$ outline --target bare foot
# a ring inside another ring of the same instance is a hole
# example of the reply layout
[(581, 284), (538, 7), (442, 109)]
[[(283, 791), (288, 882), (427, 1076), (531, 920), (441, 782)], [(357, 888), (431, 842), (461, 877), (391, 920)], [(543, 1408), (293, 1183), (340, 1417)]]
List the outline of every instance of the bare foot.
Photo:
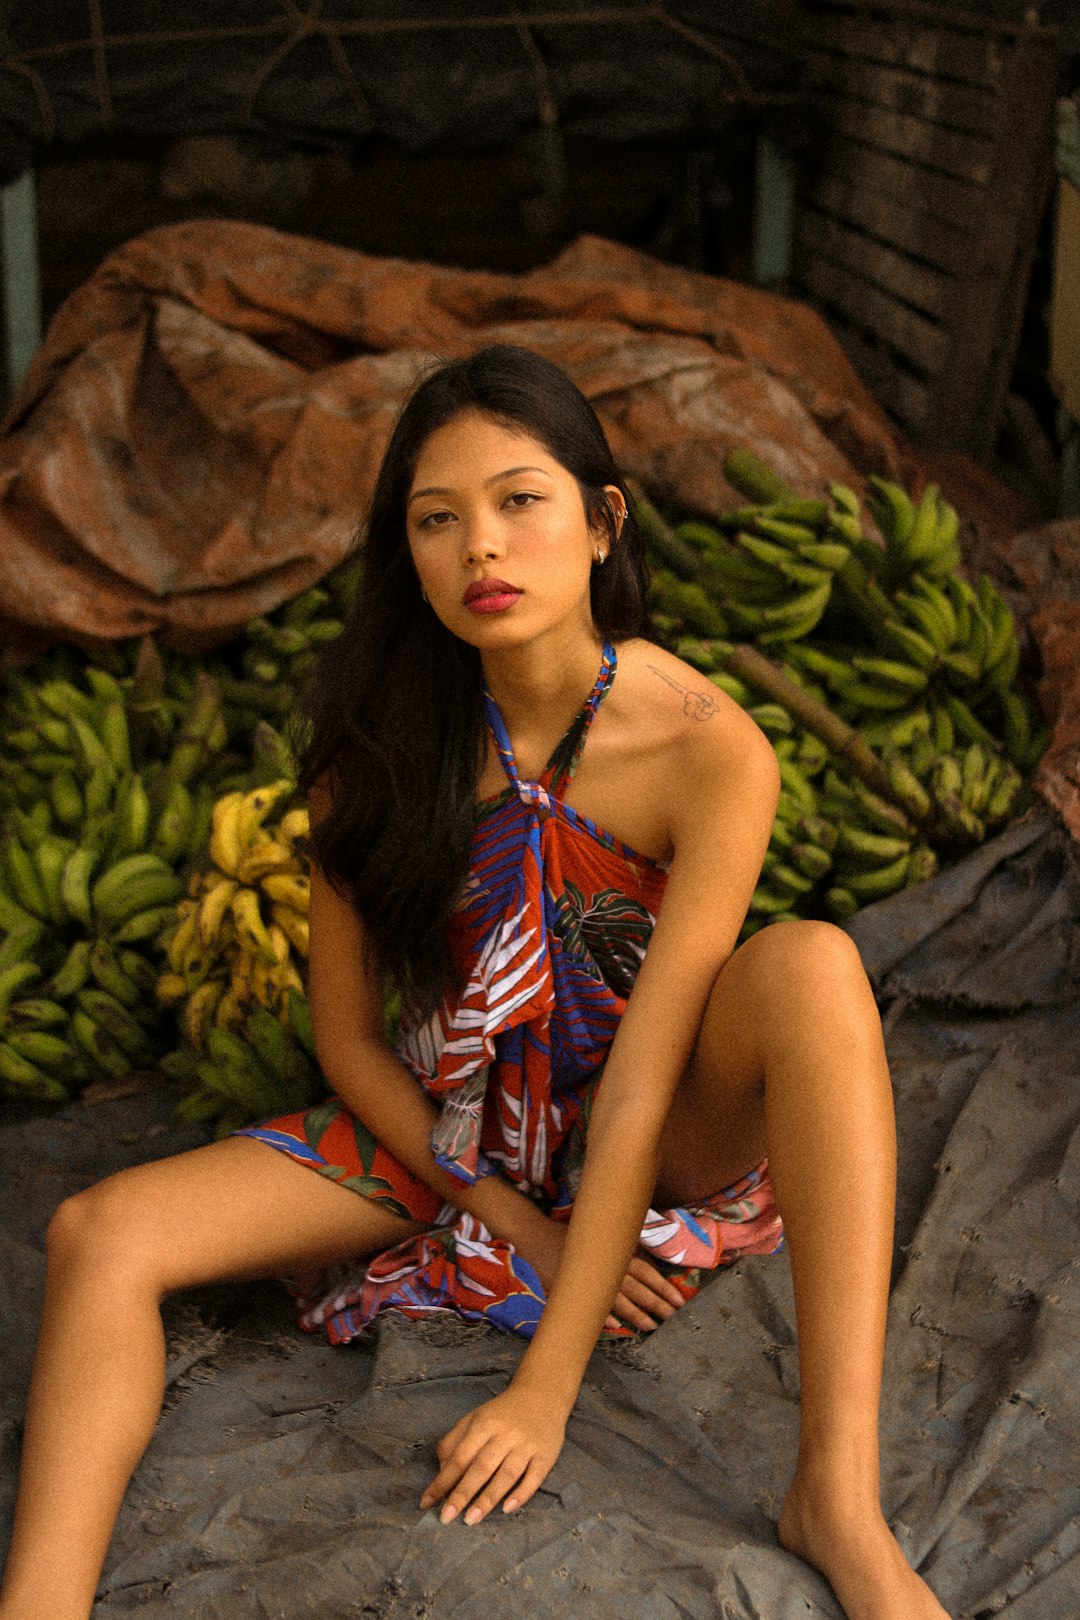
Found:
[(780, 1544), (818, 1569), (831, 1584), (848, 1620), (949, 1620), (948, 1615), (924, 1581), (909, 1565), (875, 1502), (856, 1514), (846, 1503), (842, 1510), (828, 1504), (826, 1493), (804, 1487), (797, 1474), (785, 1500), (777, 1527)]

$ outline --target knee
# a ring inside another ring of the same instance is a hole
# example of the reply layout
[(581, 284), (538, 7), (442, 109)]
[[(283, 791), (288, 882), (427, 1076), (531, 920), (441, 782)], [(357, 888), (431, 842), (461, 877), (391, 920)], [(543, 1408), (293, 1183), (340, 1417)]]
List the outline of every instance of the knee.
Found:
[(51, 1270), (91, 1268), (100, 1273), (114, 1273), (118, 1269), (137, 1272), (140, 1262), (139, 1225), (120, 1172), (62, 1201), (52, 1216), (45, 1234), (46, 1258)]
[(748, 954), (773, 989), (791, 988), (795, 982), (825, 992), (847, 985), (863, 987), (868, 982), (857, 945), (844, 930), (827, 920), (793, 919), (770, 925), (751, 936), (739, 949)]

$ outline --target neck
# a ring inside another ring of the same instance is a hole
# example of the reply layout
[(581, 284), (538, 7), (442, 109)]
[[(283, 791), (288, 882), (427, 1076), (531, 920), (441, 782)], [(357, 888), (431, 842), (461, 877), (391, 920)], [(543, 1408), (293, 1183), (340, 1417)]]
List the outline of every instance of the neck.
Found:
[(487, 685), (509, 731), (530, 734), (555, 729), (561, 731), (571, 721), (594, 684), (600, 667), (603, 639), (590, 624), (588, 632), (563, 638), (560, 647), (536, 643), (484, 653), (482, 660)]

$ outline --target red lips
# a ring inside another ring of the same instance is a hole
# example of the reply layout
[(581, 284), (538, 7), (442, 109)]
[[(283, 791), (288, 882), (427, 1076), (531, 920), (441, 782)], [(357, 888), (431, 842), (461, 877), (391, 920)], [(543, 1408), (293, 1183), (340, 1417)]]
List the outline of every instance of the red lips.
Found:
[(517, 595), (521, 594), (519, 588), (495, 578), (486, 577), (477, 581), (472, 582), (467, 588), (462, 599), (464, 604), (468, 605), (479, 598), (487, 596), (496, 596)]

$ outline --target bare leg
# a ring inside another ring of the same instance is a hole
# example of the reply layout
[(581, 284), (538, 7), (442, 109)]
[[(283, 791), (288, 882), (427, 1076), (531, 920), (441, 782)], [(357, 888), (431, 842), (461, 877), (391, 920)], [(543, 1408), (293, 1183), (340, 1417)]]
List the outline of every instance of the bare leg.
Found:
[(661, 1206), (728, 1185), (768, 1153), (777, 1203), (785, 1223), (795, 1293), (801, 1388), (800, 1442), (796, 1473), (779, 1518), (782, 1544), (818, 1567), (830, 1581), (850, 1620), (943, 1620), (946, 1612), (904, 1559), (880, 1512), (878, 1419), (895, 1203), (895, 1134), (891, 1087), (878, 1011), (856, 947), (842, 931), (827, 923), (785, 922), (760, 931), (735, 952), (716, 980), (692, 1063), (665, 1124), (657, 1198)]
[(164, 1390), (165, 1351), (160, 1302), (167, 1293), (200, 1283), (287, 1274), (303, 1265), (374, 1253), (424, 1229), (295, 1164), (284, 1155), (252, 1139), (234, 1138), (112, 1176), (62, 1204), (49, 1228), (47, 1279), (38, 1345), (28, 1401), (19, 1495), (0, 1604), (0, 1620), (87, 1620), (123, 1491), (158, 1422)]

